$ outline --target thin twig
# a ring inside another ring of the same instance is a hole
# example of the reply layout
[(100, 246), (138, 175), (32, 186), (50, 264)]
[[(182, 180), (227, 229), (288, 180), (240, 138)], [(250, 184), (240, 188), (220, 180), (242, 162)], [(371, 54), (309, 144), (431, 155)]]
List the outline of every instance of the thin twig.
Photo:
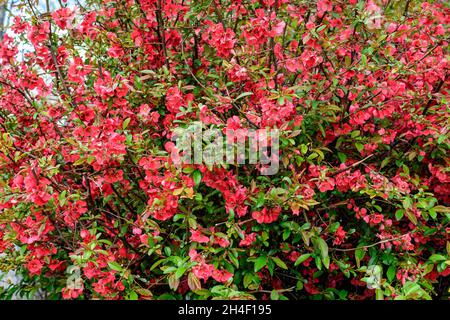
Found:
[(337, 248), (330, 248), (330, 250), (345, 252), (352, 251), (360, 249), (365, 249), (376, 246), (380, 244), (400, 240), (406, 236), (408, 235), (406, 234), (396, 238), (386, 239), (380, 241), (372, 244), (358, 247), (345, 249)]
[(351, 165), (349, 167), (338, 170), (332, 173), (330, 176), (334, 176), (338, 174), (346, 171), (350, 169), (359, 165), (364, 162), (370, 158), (374, 156), (374, 154), (372, 154), (359, 161), (354, 163)]

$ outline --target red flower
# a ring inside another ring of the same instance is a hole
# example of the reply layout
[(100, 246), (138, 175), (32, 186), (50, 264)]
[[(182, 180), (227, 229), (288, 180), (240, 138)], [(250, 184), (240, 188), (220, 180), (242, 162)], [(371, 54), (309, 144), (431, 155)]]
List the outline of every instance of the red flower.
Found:
[(265, 207), (261, 212), (257, 211), (253, 212), (252, 217), (259, 223), (271, 223), (277, 220), (279, 215), (281, 211), (281, 207), (277, 207), (269, 210), (268, 211)]
[(208, 42), (208, 44), (215, 48), (217, 51), (217, 56), (225, 58), (229, 57), (233, 49), (236, 42), (235, 35), (234, 31), (229, 28), (224, 29), (223, 24), (221, 23), (215, 24), (208, 20), (204, 22), (209, 26), (208, 31), (203, 34), (203, 39)]
[(382, 222), (384, 220), (384, 216), (381, 214), (375, 214), (371, 216), (370, 221), (370, 222), (374, 224), (378, 224)]
[(320, 292), (314, 285), (311, 281), (309, 281), (304, 284), (305, 291), (306, 290), (310, 295), (320, 294)]
[(192, 270), (194, 274), (197, 278), (202, 279), (206, 281), (210, 277), (211, 277), (215, 269), (213, 265), (205, 263), (204, 261), (201, 261), (198, 265), (194, 266)]
[(225, 283), (226, 282), (233, 276), (233, 274), (226, 270), (217, 270), (216, 268), (212, 274), (213, 279), (219, 282)]
[(173, 113), (178, 113), (180, 109), (178, 108), (182, 107), (186, 107), (185, 99), (183, 95), (178, 87), (175, 86), (168, 89), (166, 95), (166, 106), (168, 110), (169, 111)]
[(75, 13), (68, 8), (67, 7), (65, 8), (61, 8), (57, 10), (53, 11), (51, 15), (56, 24), (62, 29), (71, 28), (73, 19), (74, 19)]
[(320, 192), (324, 192), (334, 190), (335, 182), (333, 178), (327, 178), (327, 180), (318, 182), (317, 184), (320, 191)]
[(157, 170), (160, 166), (161, 165), (160, 161), (154, 158), (150, 157), (144, 157), (139, 160), (139, 165), (143, 167), (146, 170), (148, 170), (152, 171)]
[(63, 288), (62, 291), (62, 295), (63, 299), (75, 299), (79, 297), (83, 292), (83, 288), (73, 289), (67, 288)]
[(38, 275), (40, 274), (43, 267), (43, 265), (41, 261), (37, 259), (32, 259), (31, 262), (30, 260), (26, 266), (30, 273), (30, 275)]
[(202, 234), (200, 230), (191, 230), (191, 238), (190, 236), (191, 241), (192, 241), (200, 243), (208, 243), (210, 240), (210, 238)]
[(256, 233), (251, 233), (247, 235), (246, 234), (244, 239), (240, 241), (239, 246), (242, 247), (247, 247), (252, 245), (252, 244), (256, 239)]
[(342, 227), (343, 226), (339, 226), (337, 230), (335, 231), (334, 236), (335, 234), (335, 239), (333, 240), (333, 244), (335, 245), (339, 245), (343, 243), (344, 238), (346, 237), (346, 233)]

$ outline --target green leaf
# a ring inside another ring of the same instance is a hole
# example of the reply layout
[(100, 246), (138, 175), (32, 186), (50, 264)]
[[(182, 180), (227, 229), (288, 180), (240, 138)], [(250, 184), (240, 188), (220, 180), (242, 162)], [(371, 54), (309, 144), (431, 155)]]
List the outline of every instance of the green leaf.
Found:
[(234, 100), (236, 101), (243, 98), (248, 96), (253, 95), (253, 92), (245, 92), (241, 94)]
[(376, 300), (384, 300), (384, 295), (382, 289), (378, 288), (377, 290), (376, 288)]
[(344, 60), (345, 64), (346, 67), (350, 67), (351, 63), (352, 63), (350, 55), (349, 57), (347, 54)]
[(402, 219), (404, 215), (404, 211), (403, 209), (399, 209), (395, 212), (395, 216), (397, 220), (398, 221)]
[(365, 66), (367, 65), (367, 59), (366, 55), (362, 54), (361, 55), (361, 61), (364, 67)]
[(166, 261), (166, 259), (162, 259), (160, 260), (159, 260), (152, 265), (149, 270), (150, 271), (154, 270), (157, 266)]
[(396, 274), (396, 267), (392, 265), (388, 268), (386, 275), (387, 275), (387, 279), (391, 282), (395, 278)]
[(313, 239), (313, 240), (318, 248), (319, 248), (323, 264), (328, 269), (330, 261), (329, 259), (328, 252), (329, 251), (327, 243), (322, 238), (318, 237), (314, 238)]
[(307, 158), (308, 160), (312, 160), (318, 157), (318, 154), (316, 153), (311, 153)]
[(269, 260), (268, 259), (267, 264), (266, 266), (269, 271), (269, 272), (272, 277), (274, 272), (275, 266), (275, 262), (274, 264), (273, 260)]
[(322, 261), (320, 256), (318, 255), (316, 255), (315, 258), (315, 263), (318, 269), (318, 270), (322, 270)]
[(267, 263), (267, 257), (265, 256), (259, 256), (254, 262), (254, 271), (257, 272), (263, 268)]
[(178, 278), (176, 278), (175, 274), (173, 274), (168, 277), (168, 282), (170, 289), (174, 290), (174, 291), (178, 288), (180, 281)]
[(302, 155), (305, 155), (307, 153), (308, 149), (307, 145), (303, 144), (300, 146), (300, 148)]
[(341, 162), (341, 163), (345, 163), (347, 159), (347, 156), (343, 153), (341, 152), (337, 152), (339, 153), (337, 154), (339, 159)]
[(363, 248), (359, 248), (355, 250), (355, 258), (357, 265), (358, 269), (360, 267), (360, 263), (361, 261), (364, 257), (366, 253), (366, 252)]
[(403, 289), (403, 290), (406, 296), (408, 296), (418, 291), (420, 291), (420, 285), (417, 284), (413, 282), (409, 281), (408, 281), (404, 284)]
[(405, 211), (406, 215), (411, 222), (415, 225), (417, 225), (418, 222), (417, 218), (412, 211), (408, 210)]
[(443, 213), (450, 213), (450, 207), (447, 207), (442, 205), (438, 205), (433, 208), (436, 212)]
[(135, 79), (134, 83), (137, 89), (141, 90), (142, 88), (142, 82), (140, 78), (141, 77), (135, 76), (134, 81)]
[(201, 171), (197, 170), (193, 172), (193, 179), (196, 185), (200, 184), (202, 177)]
[(328, 228), (329, 232), (334, 233), (335, 233), (338, 228), (339, 228), (340, 224), (339, 222), (335, 222), (331, 224), (330, 224)]
[(136, 293), (137, 293), (142, 296), (151, 297), (153, 297), (153, 295), (151, 291), (147, 289), (139, 287), (137, 288), (135, 288)]
[(182, 169), (183, 173), (190, 174), (194, 171), (196, 170), (192, 167), (186, 167)]
[(138, 294), (136, 292), (132, 291), (133, 292), (130, 292), (128, 296), (128, 300), (138, 300)]
[(435, 219), (437, 218), (437, 214), (435, 210), (433, 209), (435, 208), (432, 208), (428, 211), (429, 215), (433, 218), (431, 219)]
[(294, 264), (294, 266), (297, 266), (307, 260), (311, 255), (312, 254), (304, 254), (297, 258), (297, 259)]
[(201, 289), (201, 283), (199, 279), (191, 272), (188, 275), (188, 284), (189, 288), (193, 291), (196, 291)]
[(326, 257), (322, 257), (323, 264), (325, 267), (325, 268), (329, 269), (330, 261), (330, 257), (327, 255)]
[(184, 214), (177, 214), (173, 217), (173, 221), (175, 222), (186, 217), (185, 216)]
[(245, 273), (243, 280), (244, 289), (245, 288), (250, 288), (248, 287), (252, 284), (255, 277), (255, 275), (251, 273)]
[(109, 263), (108, 261), (108, 267), (109, 265), (110, 269), (120, 272), (124, 270), (123, 269), (118, 263), (114, 261), (110, 261)]
[(279, 294), (277, 290), (272, 290), (271, 293), (270, 297), (272, 301), (273, 300), (279, 300)]
[(58, 198), (59, 198), (59, 202), (60, 206), (64, 206), (64, 205), (66, 201), (66, 195), (67, 191), (65, 190), (61, 192)]
[(384, 168), (389, 162), (390, 161), (390, 157), (387, 157), (383, 159), (380, 165), (380, 168)]
[(277, 265), (281, 268), (287, 270), (288, 268), (287, 266), (280, 258), (276, 257), (271, 257), (271, 258), (275, 263)]
[(123, 123), (122, 128), (124, 130), (127, 128), (131, 120), (131, 118), (126, 118), (128, 119), (125, 119)]
[(234, 255), (231, 251), (228, 251), (228, 255), (231, 261), (236, 268), (239, 268), (239, 261), (237, 257), (235, 256)]
[(322, 25), (318, 28), (317, 29), (316, 31), (319, 32), (326, 28), (328, 26), (326, 25)]
[(356, 131), (352, 131), (351, 134), (351, 138), (355, 138), (360, 135), (361, 131), (360, 133), (360, 130), (354, 130)]
[(412, 202), (411, 198), (407, 197), (402, 201), (402, 202), (404, 209), (408, 210), (409, 209), (412, 207)]
[(182, 266), (183, 267), (179, 267), (175, 273), (175, 277), (178, 279), (180, 279), (183, 275), (187, 269), (186, 267)]
[(438, 254), (434, 254), (429, 257), (429, 260), (435, 263), (441, 261), (445, 261), (446, 259), (446, 257), (442, 255)]
[(364, 148), (364, 144), (360, 143), (361, 142), (357, 142), (356, 141), (355, 146), (360, 153)]
[(323, 239), (319, 237), (317, 239), (321, 253), (322, 257), (324, 257), (328, 256), (328, 247), (327, 243)]

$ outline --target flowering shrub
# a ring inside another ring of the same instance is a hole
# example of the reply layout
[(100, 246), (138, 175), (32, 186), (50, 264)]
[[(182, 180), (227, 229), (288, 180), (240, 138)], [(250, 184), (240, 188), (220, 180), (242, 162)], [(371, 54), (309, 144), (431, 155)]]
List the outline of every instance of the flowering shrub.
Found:
[[(2, 290), (2, 299), (16, 294), (29, 297), (41, 288), (49, 299), (209, 299), (436, 299), (448, 296), (450, 199), (449, 140), (449, 75), (448, 46), (450, 11), (445, 1), (370, 1), (213, 0), (89, 0), (82, 4), (44, 11), (22, 4), (0, 46), (0, 271), (16, 270), (22, 280)], [(259, 164), (175, 164), (170, 154), (176, 148), (172, 140), (173, 129), (197, 121), (222, 129), (278, 128), (280, 132), (279, 169), (275, 175), (263, 175)]]

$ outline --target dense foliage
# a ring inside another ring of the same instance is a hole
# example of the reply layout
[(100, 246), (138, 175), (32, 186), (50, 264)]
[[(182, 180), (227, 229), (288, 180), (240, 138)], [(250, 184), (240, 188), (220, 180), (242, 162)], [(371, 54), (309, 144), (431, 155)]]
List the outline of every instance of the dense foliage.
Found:
[[(449, 123), (449, 9), (447, 1), (215, 0), (90, 0), (72, 7), (62, 1), (57, 8), (44, 10), (33, 1), (22, 1), (0, 47), (0, 271), (16, 270), (22, 280), (2, 290), (0, 297), (6, 299), (16, 295), (29, 297), (41, 289), (49, 299), (209, 299), (448, 299), (450, 264), (449, 220), (450, 216)], [(280, 170), (274, 175), (262, 175), (260, 165), (175, 165), (169, 155), (174, 146), (171, 137), (174, 128), (198, 121), (221, 129), (279, 128), (280, 132)]]

